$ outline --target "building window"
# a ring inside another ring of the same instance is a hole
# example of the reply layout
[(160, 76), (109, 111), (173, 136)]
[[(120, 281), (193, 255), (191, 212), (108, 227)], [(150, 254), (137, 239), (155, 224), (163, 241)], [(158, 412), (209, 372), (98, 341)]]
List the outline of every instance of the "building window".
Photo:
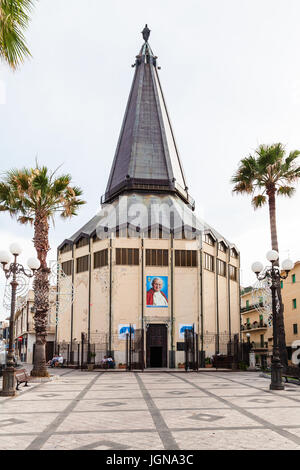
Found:
[(94, 269), (103, 267), (108, 265), (108, 249), (104, 249), (100, 251), (94, 253)]
[(297, 307), (297, 303), (296, 299), (294, 299), (292, 300), (293, 304), (293, 308), (296, 309)]
[(280, 284), (281, 282), (281, 290), (283, 287), (283, 281), (281, 280)]
[(295, 283), (296, 281), (296, 276), (294, 273), (292, 276), (292, 283)]
[(79, 248), (85, 246), (89, 244), (89, 239), (85, 237), (83, 237), (79, 239), (76, 244), (76, 248)]
[(72, 260), (68, 260), (70, 261), (63, 262), (61, 266), (62, 266), (62, 269), (65, 275), (71, 275), (72, 273)]
[(264, 346), (264, 334), (261, 334), (260, 337), (260, 347), (263, 348)]
[(237, 281), (237, 268), (231, 265), (229, 265), (229, 275), (231, 280), (236, 281)]
[(146, 249), (146, 265), (149, 266), (168, 266), (168, 250), (156, 249)]
[(206, 269), (213, 272), (214, 270), (214, 257), (206, 253), (204, 253), (204, 265), (205, 269)]
[(76, 263), (76, 273), (80, 273), (86, 271), (88, 271), (89, 265), (89, 256), (87, 255), (85, 256), (84, 256), (77, 258)]
[(221, 241), (218, 245), (219, 251), (226, 253), (226, 247), (224, 243), (222, 242)]
[(175, 266), (180, 267), (196, 267), (197, 265), (197, 251), (195, 250), (175, 250)]
[(214, 246), (214, 241), (211, 235), (207, 234), (205, 234), (204, 239), (205, 243), (206, 243), (211, 246)]
[(298, 334), (298, 325), (297, 324), (293, 324), (293, 332), (294, 334)]
[[(249, 308), (249, 300), (246, 300), (246, 308)], [(248, 318), (247, 321), (248, 323)]]
[(139, 249), (127, 248), (116, 248), (116, 264), (119, 265), (139, 265)]
[(68, 252), (72, 250), (72, 245), (70, 244), (66, 244), (60, 249), (60, 253), (62, 254)]
[(236, 250), (233, 248), (230, 250), (231, 257), (235, 258), (236, 259), (238, 258), (238, 254)]
[(225, 277), (226, 277), (226, 263), (223, 261), (219, 259), (217, 260), (218, 274)]

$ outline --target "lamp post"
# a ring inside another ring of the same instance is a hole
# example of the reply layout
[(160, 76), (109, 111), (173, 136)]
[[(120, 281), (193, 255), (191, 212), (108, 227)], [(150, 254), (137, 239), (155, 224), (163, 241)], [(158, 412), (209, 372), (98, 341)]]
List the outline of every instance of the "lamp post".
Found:
[(280, 280), (288, 278), (289, 271), (293, 269), (294, 263), (289, 259), (284, 260), (282, 263), (282, 271), (286, 272), (282, 276), (279, 267), (275, 265), (279, 258), (278, 252), (274, 250), (270, 250), (266, 256), (268, 261), (271, 262), (271, 267), (264, 269), (262, 263), (256, 262), (252, 264), (252, 270), (260, 281), (267, 278), (271, 289), (272, 297), (273, 335), (273, 352), (271, 366), (271, 379), (270, 390), (284, 390), (284, 385), (282, 382), (282, 369), (283, 367), (280, 362), (278, 343), (277, 322), (276, 292), (280, 287)]
[[(27, 263), (31, 271), (31, 272), (26, 271), (22, 265), (17, 262), (18, 257), (22, 251), (21, 247), (16, 243), (10, 244), (10, 250), (14, 258), (13, 262), (10, 263), (11, 256), (7, 251), (0, 251), (0, 262), (2, 265), (5, 276), (7, 279), (11, 278), (11, 309), (10, 314), (9, 337), (9, 344), (6, 365), (3, 374), (3, 380), (2, 391), (0, 391), (1, 396), (16, 396), (15, 383), (14, 353), (13, 346), (14, 324), (14, 320), (16, 301), (16, 296), (18, 284), (17, 277), (18, 274), (22, 274), (30, 278), (34, 276), (36, 270), (39, 268), (40, 264), (38, 260), (30, 257)], [(9, 266), (7, 266), (9, 262)]]
[(250, 333), (246, 333), (247, 341), (248, 345), (250, 345), (250, 340), (251, 334)]

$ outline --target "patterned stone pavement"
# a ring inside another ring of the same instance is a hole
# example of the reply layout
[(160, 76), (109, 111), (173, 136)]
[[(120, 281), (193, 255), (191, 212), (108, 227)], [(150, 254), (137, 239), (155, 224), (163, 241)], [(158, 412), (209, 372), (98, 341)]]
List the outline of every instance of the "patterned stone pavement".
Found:
[(91, 372), (61, 369), (53, 372), (58, 375), (50, 382), (33, 384), (27, 389), (23, 389), (16, 398), (0, 398), (0, 449), (62, 450), (75, 449), (132, 450), (145, 449), (151, 450), (210, 449), (300, 449), (300, 387), (288, 384), (285, 391), (269, 392), (269, 381), (257, 373), (237, 372), (166, 372), (149, 373), (115, 372)]

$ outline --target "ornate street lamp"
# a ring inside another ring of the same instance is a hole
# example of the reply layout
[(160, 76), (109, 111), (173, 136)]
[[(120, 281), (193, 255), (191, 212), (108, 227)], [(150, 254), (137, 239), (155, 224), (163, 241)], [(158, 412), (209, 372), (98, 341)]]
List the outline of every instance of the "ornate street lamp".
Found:
[[(259, 262), (252, 263), (252, 270), (256, 275), (259, 280), (267, 279), (271, 288), (272, 298), (273, 334), (273, 351), (271, 367), (271, 379), (270, 390), (284, 390), (284, 385), (282, 382), (282, 369), (283, 367), (280, 362), (278, 343), (277, 322), (276, 290), (280, 288), (280, 280), (288, 278), (289, 271), (293, 269), (294, 263), (289, 259), (284, 260), (282, 263), (282, 269), (275, 265), (279, 258), (278, 252), (274, 250), (270, 250), (266, 256), (268, 261), (273, 265), (264, 269), (263, 264)], [(285, 271), (285, 275), (281, 275), (281, 270)]]
[[(17, 258), (22, 251), (21, 247), (16, 243), (10, 244), (10, 250), (15, 260), (10, 264), (11, 257), (9, 253), (5, 251), (0, 251), (0, 262), (2, 265), (5, 275), (7, 279), (12, 278), (11, 283), (11, 307), (9, 333), (9, 346), (7, 356), (6, 366), (3, 372), (3, 382), (2, 391), (0, 391), (0, 396), (16, 396), (15, 383), (14, 352), (13, 348), (14, 320), (16, 301), (16, 295), (18, 284), (17, 275), (22, 274), (29, 278), (33, 277), (36, 271), (41, 266), (38, 260), (34, 258), (29, 258), (27, 263), (30, 270), (30, 272), (26, 271), (23, 266), (17, 262)], [(8, 267), (8, 263), (10, 263)]]

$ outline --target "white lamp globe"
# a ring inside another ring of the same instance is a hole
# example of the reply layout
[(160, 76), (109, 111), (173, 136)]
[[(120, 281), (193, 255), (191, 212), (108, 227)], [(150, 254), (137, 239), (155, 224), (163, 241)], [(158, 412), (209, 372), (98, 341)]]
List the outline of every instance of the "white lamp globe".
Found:
[(250, 336), (250, 333), (246, 333), (246, 337), (249, 338), (250, 338), (251, 334)]
[(0, 252), (0, 263), (5, 264), (9, 263), (11, 259), (11, 257), (9, 253), (9, 252), (2, 250)]
[(32, 257), (28, 259), (27, 263), (28, 267), (32, 270), (36, 270), (40, 267), (40, 263), (39, 260), (33, 257)]
[(282, 270), (287, 271), (289, 271), (293, 269), (294, 268), (294, 264), (292, 260), (288, 259), (285, 259), (282, 263)]
[(251, 267), (252, 271), (256, 274), (258, 274), (263, 271), (263, 264), (261, 262), (257, 261), (258, 262), (254, 262)]
[(17, 255), (17, 256), (21, 254), (22, 250), (22, 249), (18, 243), (12, 243), (10, 246), (10, 251), (13, 255)]
[(279, 258), (279, 253), (275, 250), (271, 250), (267, 252), (266, 257), (268, 261), (273, 262), (277, 261)]

